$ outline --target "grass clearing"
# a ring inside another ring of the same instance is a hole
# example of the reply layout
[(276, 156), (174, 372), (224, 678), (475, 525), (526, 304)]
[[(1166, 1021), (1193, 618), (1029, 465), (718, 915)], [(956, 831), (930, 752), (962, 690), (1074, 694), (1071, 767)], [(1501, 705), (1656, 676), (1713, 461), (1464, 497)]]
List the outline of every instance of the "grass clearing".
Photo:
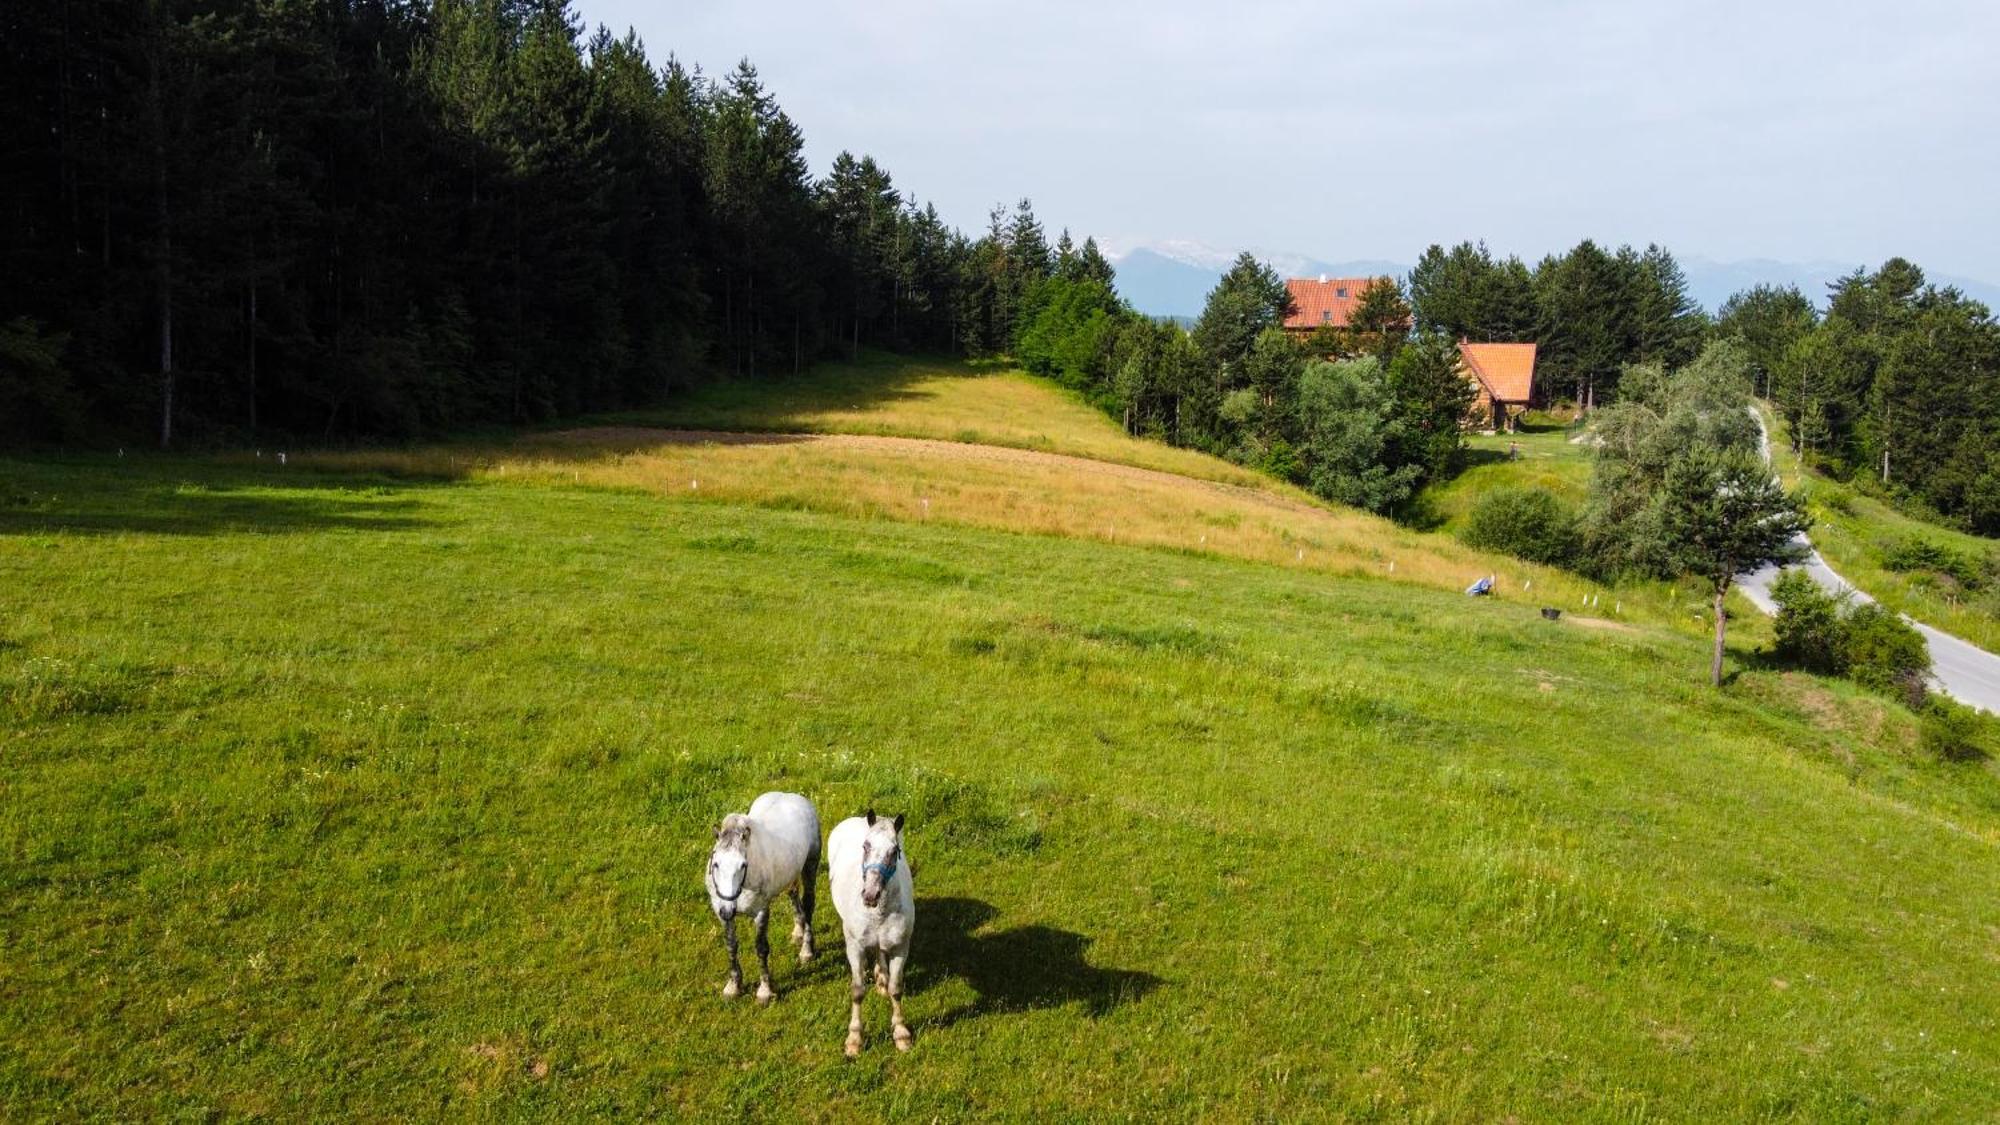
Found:
[[(0, 879), (0, 1096), (19, 1116), (908, 1116), (1973, 1119), (2000, 1113), (2000, 1017), (1991, 999), (2000, 912), (2000, 785), (1989, 764), (1942, 766), (1914, 753), (1909, 715), (1845, 685), (1747, 668), (1723, 694), (1706, 689), (1698, 637), (1551, 626), (1525, 604), (1212, 555), (691, 497), (672, 489), (590, 487), (545, 471), (423, 481), (363, 472), (139, 459), (0, 464), (15, 505), (0, 511)], [(781, 1001), (767, 1011), (718, 997), (724, 963), (698, 879), (711, 822), (769, 786), (811, 793), (829, 822), (867, 804), (908, 810), (921, 909), (909, 1007), (917, 1049), (898, 1057), (877, 1024), (858, 1064), (841, 1059), (846, 989), (832, 956), (802, 974), (777, 954)]]
[(1501, 595), (1583, 612), (1586, 598), (1609, 600), (1588, 613), (1683, 627), (1696, 603), (1659, 584), (1622, 593), (1557, 570), (1466, 547), (1451, 537), (1413, 531), (1367, 513), (1320, 502), (1290, 489), (1245, 487), (1108, 462), (1003, 447), (849, 435), (758, 435), (604, 427), (551, 433), (498, 447), (439, 446), (416, 450), (300, 455), (296, 464), (419, 478), (517, 480), (629, 488), (690, 499), (1052, 535), (1247, 559), (1342, 576), (1375, 575), (1440, 590), (1461, 590), (1474, 576), (1497, 574)]
[(1791, 448), (1788, 427), (1766, 404), (1759, 404), (1771, 433), (1773, 463), (1786, 484), (1795, 488), (1803, 484), (1814, 525), (1808, 533), (1827, 562), (1843, 577), (1890, 608), (1993, 652), (2000, 649), (2000, 593), (1991, 590), (1969, 593), (1922, 573), (1891, 570), (1885, 561), (1897, 546), (1911, 539), (1927, 540), (1974, 558), (1985, 559), (2000, 550), (2000, 543), (1910, 516), (1859, 489), (1805, 469)]
[(1583, 431), (1540, 412), (1530, 412), (1521, 419), (1519, 433), (1468, 434), (1465, 468), (1454, 477), (1426, 490), (1420, 499), (1423, 525), (1454, 533), (1461, 528), (1480, 496), (1500, 488), (1527, 488), (1550, 492), (1571, 505), (1581, 506), (1588, 496), (1594, 450), (1587, 443), (1575, 440)]
[(1105, 414), (1051, 382), (997, 362), (938, 358), (924, 359), (867, 351), (859, 362), (823, 364), (798, 378), (775, 383), (727, 382), (706, 385), (660, 409), (611, 416), (610, 423), (674, 429), (895, 436), (1010, 447), (1084, 457), (1284, 493), (1295, 492), (1267, 476), (1202, 453), (1133, 438)]

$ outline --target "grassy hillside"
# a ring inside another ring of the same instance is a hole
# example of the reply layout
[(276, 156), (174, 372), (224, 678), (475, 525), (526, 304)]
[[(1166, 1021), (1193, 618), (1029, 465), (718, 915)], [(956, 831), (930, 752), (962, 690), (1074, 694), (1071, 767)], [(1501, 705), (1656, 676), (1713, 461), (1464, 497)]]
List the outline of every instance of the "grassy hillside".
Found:
[[(1043, 379), (944, 361), (890, 362), (873, 356), (861, 365), (829, 365), (799, 383), (715, 386), (663, 411), (604, 420), (615, 424), (542, 433), (500, 443), (294, 455), (291, 464), (435, 480), (534, 480), (635, 488), (685, 498), (1092, 539), (1251, 559), (1344, 576), (1373, 576), (1458, 592), (1479, 576), (1495, 574), (1499, 595), (1613, 620), (1666, 625), (1692, 633), (1705, 629), (1706, 597), (1653, 582), (1612, 590), (1567, 573), (1466, 547), (1451, 536), (1416, 532), (1364, 512), (1335, 505), (1217, 458), (1127, 436), (1115, 423)], [(1760, 637), (1755, 627), (1741, 638), (1747, 647)]]
[(1420, 499), (1426, 523), (1448, 531), (1458, 531), (1481, 495), (1503, 487), (1532, 488), (1550, 492), (1577, 506), (1587, 499), (1592, 468), (1592, 447), (1573, 439), (1580, 433), (1561, 421), (1539, 413), (1530, 413), (1522, 422), (1520, 432), (1512, 434), (1472, 434), (1467, 437), (1466, 465), (1460, 473), (1427, 490)]
[[(1991, 1002), (2000, 898), (2000, 786), (1990, 768), (1925, 762), (1903, 711), (1840, 685), (1747, 669), (1720, 695), (1702, 687), (1702, 642), (1665, 631), (1548, 624), (1527, 604), (1175, 550), (717, 501), (670, 489), (592, 487), (552, 472), (415, 480), (291, 465), (134, 460), (0, 464), (0, 747), (5, 747), (0, 1096), (18, 1115), (273, 1116), (880, 1115), (1789, 1119), (1978, 1118), (2000, 1113), (2000, 1018)], [(875, 1001), (864, 1059), (843, 1060), (844, 986), (832, 957), (799, 974), (780, 952), (776, 1007), (721, 1000), (722, 960), (698, 875), (710, 824), (770, 786), (812, 793), (830, 820), (871, 804), (908, 811), (922, 911), (909, 1007), (917, 1049), (897, 1057)]]
[(1898, 546), (1914, 538), (1942, 545), (1971, 558), (1985, 558), (2000, 550), (2000, 543), (1914, 518), (1861, 490), (1804, 469), (1790, 447), (1788, 429), (1766, 405), (1763, 412), (1771, 431), (1774, 462), (1788, 485), (1804, 484), (1814, 525), (1809, 535), (1830, 565), (1852, 583), (1898, 611), (1991, 650), (2000, 650), (2000, 593), (1967, 593), (1922, 572), (1901, 572), (1888, 568), (1887, 557)]
[(924, 438), (1012, 447), (1085, 457), (1263, 489), (1283, 489), (1268, 477), (1214, 457), (1130, 437), (1110, 417), (1043, 380), (1003, 365), (947, 359), (914, 360), (909, 357), (870, 352), (858, 363), (824, 364), (801, 377), (777, 383), (718, 383), (698, 388), (665, 408), (616, 416), (615, 421), (646, 426), (710, 430), (856, 434)]

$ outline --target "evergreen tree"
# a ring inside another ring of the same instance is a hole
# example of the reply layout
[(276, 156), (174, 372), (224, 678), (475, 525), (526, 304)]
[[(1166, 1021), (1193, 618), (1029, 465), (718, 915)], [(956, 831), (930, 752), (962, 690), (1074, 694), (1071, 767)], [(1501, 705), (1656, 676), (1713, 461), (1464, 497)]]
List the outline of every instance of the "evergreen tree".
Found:
[(1759, 285), (1733, 295), (1721, 306), (1716, 327), (1720, 334), (1742, 340), (1748, 351), (1758, 393), (1767, 397), (1776, 395), (1774, 381), (1788, 351), (1817, 324), (1818, 316), (1810, 301), (1794, 286)]
[(1636, 294), (1632, 303), (1632, 344), (1628, 354), (1632, 361), (1654, 361), (1674, 367), (1692, 360), (1699, 349), (1707, 324), (1706, 317), (1688, 294), (1685, 275), (1671, 255), (1657, 244), (1648, 246), (1634, 264), (1627, 266)]
[(1681, 454), (1672, 462), (1652, 503), (1655, 524), (1660, 528), (1674, 568), (1707, 581), (1711, 589), (1714, 632), (1711, 666), (1711, 685), (1721, 687), (1727, 617), (1725, 598), (1737, 576), (1771, 564), (1797, 561), (1803, 553), (1795, 542), (1810, 524), (1800, 497), (1786, 492), (1773, 476), (1768, 466), (1753, 453), (1725, 452), (1697, 445)]
[(1347, 346), (1344, 350), (1347, 354), (1373, 356), (1384, 368), (1390, 364), (1411, 330), (1412, 312), (1399, 284), (1393, 278), (1383, 277), (1374, 280), (1361, 290), (1346, 327)]
[(1209, 295), (1193, 332), (1194, 344), (1217, 375), (1219, 386), (1228, 391), (1244, 384), (1242, 364), (1262, 331), (1280, 325), (1294, 307), (1287, 287), (1274, 271), (1247, 253), (1240, 254)]
[(1464, 446), (1463, 424), (1477, 393), (1461, 369), (1457, 341), (1439, 333), (1419, 334), (1400, 350), (1387, 370), (1395, 444), (1388, 457), (1391, 465), (1414, 465), (1421, 471), (1421, 480), (1443, 479), (1453, 468)]

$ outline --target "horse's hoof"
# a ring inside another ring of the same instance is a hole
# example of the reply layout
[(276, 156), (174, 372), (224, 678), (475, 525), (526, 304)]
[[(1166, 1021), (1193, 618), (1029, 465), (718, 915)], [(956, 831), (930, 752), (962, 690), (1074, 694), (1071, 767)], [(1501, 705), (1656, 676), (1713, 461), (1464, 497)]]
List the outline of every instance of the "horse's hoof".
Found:
[(777, 993), (766, 983), (760, 983), (756, 994), (757, 1002), (761, 1005), (768, 1005), (775, 997)]
[(862, 1046), (862, 1041), (859, 1033), (848, 1036), (844, 1047), (845, 1055), (849, 1058), (855, 1058), (859, 1056)]
[(899, 1051), (906, 1052), (912, 1048), (912, 1034), (907, 1027), (897, 1027), (894, 1032), (895, 1045)]
[(815, 953), (810, 947), (799, 950), (798, 961), (802, 964), (811, 962), (815, 957)]
[(740, 990), (738, 982), (734, 980), (726, 981), (721, 994), (726, 998), (733, 998), (737, 996)]

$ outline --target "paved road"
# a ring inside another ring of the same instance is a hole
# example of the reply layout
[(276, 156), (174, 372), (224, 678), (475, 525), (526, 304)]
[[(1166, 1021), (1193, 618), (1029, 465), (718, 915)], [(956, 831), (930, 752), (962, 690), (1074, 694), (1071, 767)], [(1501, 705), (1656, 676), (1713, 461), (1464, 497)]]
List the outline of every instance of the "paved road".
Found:
[[(1905, 617), (1927, 641), (1933, 664), (1933, 686), (1958, 701), (2000, 715), (2000, 658), (1959, 638)], [(1875, 601), (1831, 569), (1803, 535), (1797, 541), (1809, 551), (1802, 566), (1821, 587), (1835, 593), (1848, 592), (1859, 602)], [(1738, 583), (1747, 597), (1765, 613), (1774, 615), (1777, 610), (1768, 590), (1781, 568), (1770, 566), (1740, 577)], [(1762, 451), (1767, 463), (1770, 459), (1769, 437), (1760, 411), (1750, 409), (1759, 426)]]

